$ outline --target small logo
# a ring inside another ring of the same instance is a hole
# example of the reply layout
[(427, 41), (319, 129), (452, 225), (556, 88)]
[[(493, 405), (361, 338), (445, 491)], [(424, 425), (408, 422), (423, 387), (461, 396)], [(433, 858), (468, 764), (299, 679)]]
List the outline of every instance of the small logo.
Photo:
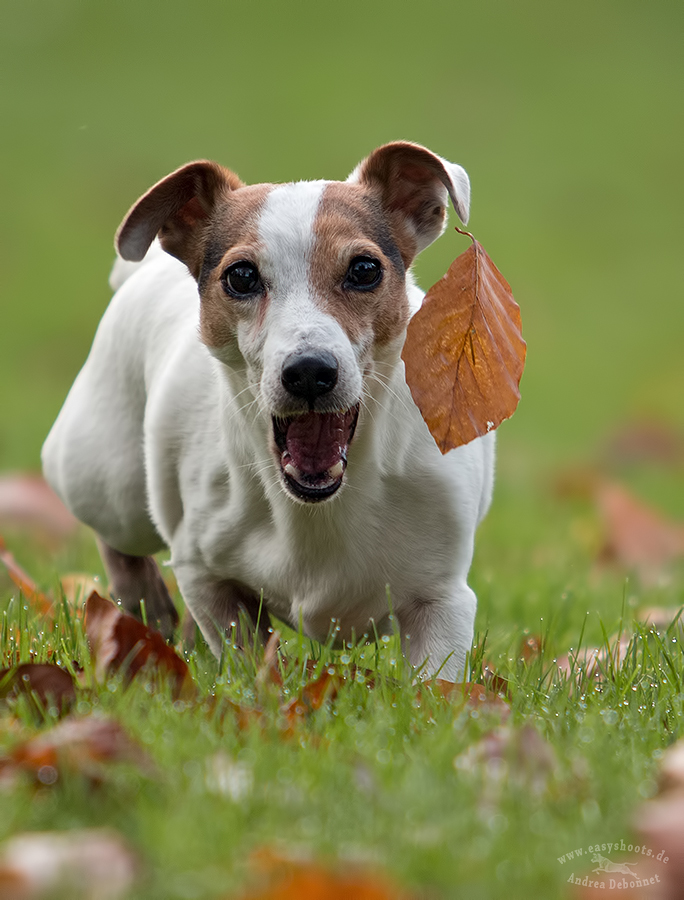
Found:
[[(573, 870), (567, 879), (568, 883), (602, 889), (617, 890), (655, 885), (661, 882), (662, 866), (668, 863), (669, 859), (664, 850), (659, 851), (642, 845), (629, 843), (622, 839), (616, 841), (597, 844), (577, 848), (557, 858), (560, 865), (572, 862)], [(628, 861), (620, 860), (620, 854), (625, 854)], [(589, 859), (592, 866), (591, 874), (587, 874), (589, 867)], [(580, 869), (579, 874), (576, 873), (578, 864)], [(615, 857), (621, 861), (614, 862)]]
[(600, 865), (592, 871), (595, 873), (617, 873), (637, 877), (637, 873), (630, 868), (639, 864), (635, 862), (625, 863), (614, 863), (609, 859), (599, 853), (594, 853), (592, 857), (592, 863), (597, 863)]

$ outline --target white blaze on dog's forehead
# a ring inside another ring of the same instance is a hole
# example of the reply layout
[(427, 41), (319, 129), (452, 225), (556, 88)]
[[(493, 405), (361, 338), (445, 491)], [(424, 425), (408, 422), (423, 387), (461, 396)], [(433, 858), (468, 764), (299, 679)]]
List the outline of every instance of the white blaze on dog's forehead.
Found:
[(308, 263), (314, 240), (314, 224), (323, 193), (328, 182), (322, 180), (279, 185), (269, 193), (259, 219), (258, 230), (259, 242), (265, 250), (262, 265), (262, 274), (268, 279), (277, 277), (278, 286), (286, 288), (306, 279)]

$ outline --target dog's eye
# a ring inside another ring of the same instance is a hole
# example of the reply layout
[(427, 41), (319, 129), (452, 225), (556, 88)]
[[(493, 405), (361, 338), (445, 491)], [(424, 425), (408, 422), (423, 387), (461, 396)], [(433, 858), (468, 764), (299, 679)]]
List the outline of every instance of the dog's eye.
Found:
[(365, 290), (369, 290), (376, 287), (382, 279), (383, 272), (382, 267), (379, 261), (371, 257), (356, 257), (352, 261), (347, 272), (344, 286), (352, 289)]
[(256, 293), (261, 287), (261, 279), (257, 268), (253, 264), (246, 261), (240, 261), (228, 267), (223, 274), (221, 280), (226, 292), (233, 296), (244, 297)]

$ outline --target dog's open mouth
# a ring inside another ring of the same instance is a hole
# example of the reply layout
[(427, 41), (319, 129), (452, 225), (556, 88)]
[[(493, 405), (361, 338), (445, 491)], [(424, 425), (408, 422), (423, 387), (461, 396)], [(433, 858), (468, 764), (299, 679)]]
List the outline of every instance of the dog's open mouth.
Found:
[(309, 412), (286, 418), (273, 418), (274, 437), (281, 467), (286, 485), (295, 496), (305, 501), (316, 502), (332, 496), (342, 484), (347, 463), (347, 452), (355, 431), (359, 412), (359, 404), (345, 412), (335, 413), (325, 413)]

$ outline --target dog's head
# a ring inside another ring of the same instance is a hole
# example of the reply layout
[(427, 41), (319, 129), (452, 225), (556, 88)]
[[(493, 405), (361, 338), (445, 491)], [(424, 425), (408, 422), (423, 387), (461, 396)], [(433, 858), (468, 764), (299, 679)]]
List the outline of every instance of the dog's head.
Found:
[(469, 181), (464, 170), (415, 144), (400, 142), (381, 146), (359, 165), (345, 183), (322, 181), (245, 186), (234, 173), (208, 160), (190, 163), (160, 181), (132, 207), (117, 233), (117, 250), (125, 260), (140, 261), (157, 235), (165, 251), (183, 261), (198, 283), (201, 301), (200, 324), (201, 338), (215, 356), (233, 370), (243, 371), (269, 423), (271, 448), (287, 492), (297, 499), (313, 503), (331, 497), (343, 483), (348, 451), (355, 431), (366, 380), (381, 360), (398, 359), (410, 313), (406, 274), (416, 255), (444, 231), (449, 196), (462, 222), (468, 221)]

